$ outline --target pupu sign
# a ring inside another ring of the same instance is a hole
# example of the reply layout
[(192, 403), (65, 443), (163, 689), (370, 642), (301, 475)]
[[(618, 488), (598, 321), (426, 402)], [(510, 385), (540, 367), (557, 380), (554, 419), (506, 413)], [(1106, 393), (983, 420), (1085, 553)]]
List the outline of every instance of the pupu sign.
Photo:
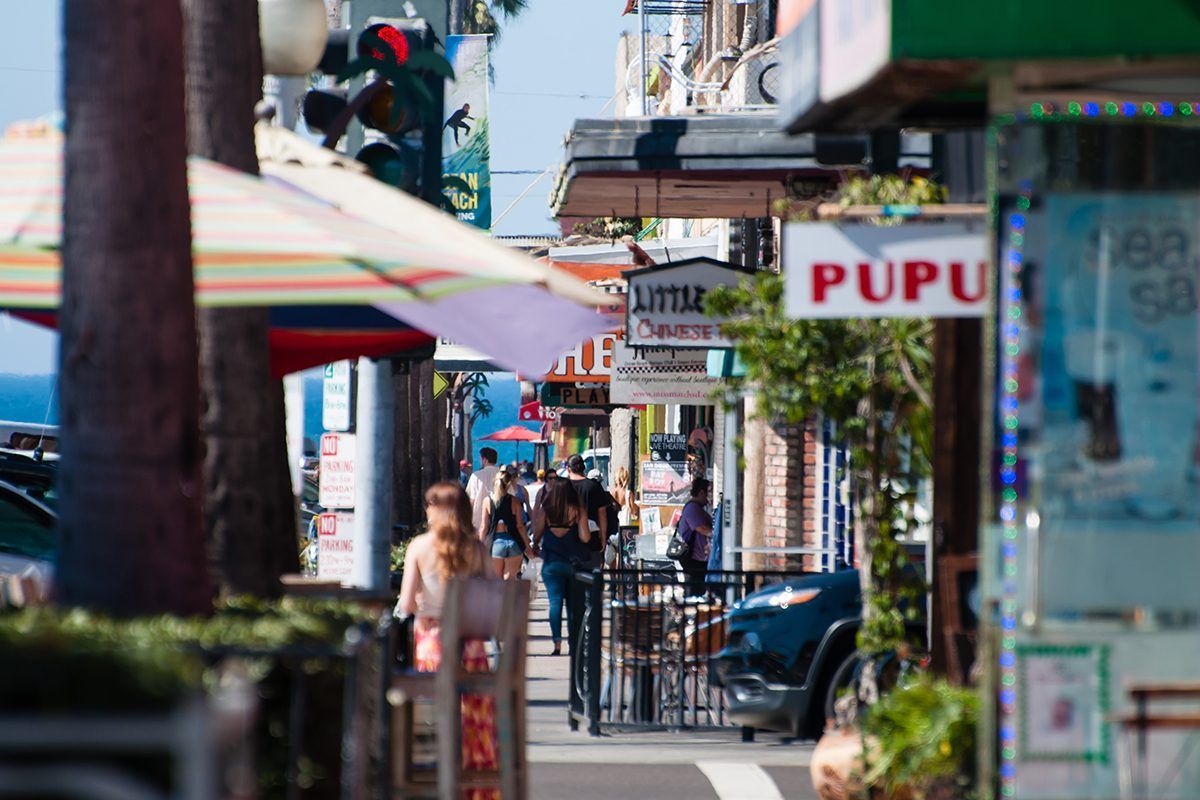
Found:
[(783, 254), (785, 270), (785, 307), (788, 316), (797, 319), (895, 318), (904, 317), (982, 317), (987, 310), (989, 275), (983, 226), (954, 223), (907, 224), (891, 227), (858, 224), (792, 223), (785, 227)]

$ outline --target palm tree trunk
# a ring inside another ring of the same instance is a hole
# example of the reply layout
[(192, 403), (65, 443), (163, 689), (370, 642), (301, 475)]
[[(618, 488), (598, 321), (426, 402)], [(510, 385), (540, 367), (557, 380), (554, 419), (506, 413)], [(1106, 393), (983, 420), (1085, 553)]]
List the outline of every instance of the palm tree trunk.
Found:
[[(270, 376), (268, 310), (260, 308), (200, 309), (199, 320), (205, 454), (204, 463), (206, 527), (214, 575), (223, 594), (247, 593), (267, 597), (280, 595), (279, 575), (298, 569), (295, 505), (288, 470), (282, 384)], [(254, 136), (254, 107), (261, 95), (262, 67), (257, 4), (246, 0), (182, 0), (185, 22), (188, 131), (191, 152), (254, 175), (259, 172)]]
[(181, 16), (178, 4), (156, 0), (64, 0), (66, 141), (60, 367), (63, 453), (60, 477), (60, 550), (56, 584), (60, 603), (97, 608), (121, 615), (163, 612), (195, 615), (212, 609), (200, 509), (197, 352), (187, 186)]

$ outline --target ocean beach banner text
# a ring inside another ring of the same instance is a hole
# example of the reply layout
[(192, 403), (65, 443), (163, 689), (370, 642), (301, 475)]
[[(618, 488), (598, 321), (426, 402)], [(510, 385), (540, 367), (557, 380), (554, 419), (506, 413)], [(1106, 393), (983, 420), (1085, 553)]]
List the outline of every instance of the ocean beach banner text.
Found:
[(488, 77), (489, 66), (488, 35), (453, 35), (447, 37), (446, 54), (455, 71), (455, 80), (446, 82), (445, 97), (445, 118), (442, 131), (443, 173), (445, 179), (458, 179), (445, 192), (451, 203), (458, 219), (484, 230), (490, 230), (492, 217), (490, 177), (490, 161)]

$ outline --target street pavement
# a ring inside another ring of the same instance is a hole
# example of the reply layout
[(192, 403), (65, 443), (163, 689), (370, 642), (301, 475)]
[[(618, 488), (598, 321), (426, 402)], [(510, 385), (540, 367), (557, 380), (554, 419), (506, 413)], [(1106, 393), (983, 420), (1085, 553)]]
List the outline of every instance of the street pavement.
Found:
[(528, 674), (528, 755), (531, 773), (531, 799), (539, 800), (817, 800), (808, 774), (812, 743), (799, 743), (778, 735), (759, 733), (755, 743), (742, 743), (740, 730), (624, 733), (592, 737), (583, 729), (571, 732), (567, 723), (568, 656), (552, 656), (544, 592), (540, 590), (531, 610)]

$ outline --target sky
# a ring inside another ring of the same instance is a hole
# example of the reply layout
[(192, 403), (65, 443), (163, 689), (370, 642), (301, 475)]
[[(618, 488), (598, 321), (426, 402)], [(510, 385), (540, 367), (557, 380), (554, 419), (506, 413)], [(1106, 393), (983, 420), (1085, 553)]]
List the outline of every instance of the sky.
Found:
[[(597, 117), (615, 92), (614, 60), (620, 32), (631, 27), (631, 20), (621, 17), (622, 0), (530, 0), (530, 8), (507, 25), (493, 52), (495, 81), (490, 94), (492, 143), (493, 205), (497, 218), (544, 169), (562, 162), (562, 140), (576, 118)], [(0, 0), (0, 18), (6, 21), (0, 32), (0, 130), (15, 120), (35, 118), (61, 107), (61, 40), (59, 0)], [(56, 336), (0, 313), (0, 373), (43, 374), (53, 371)], [(553, 174), (543, 177), (520, 204), (495, 226), (495, 233), (505, 235), (555, 233), (558, 226), (550, 220), (547, 202)], [(494, 174), (515, 171), (535, 174)]]

